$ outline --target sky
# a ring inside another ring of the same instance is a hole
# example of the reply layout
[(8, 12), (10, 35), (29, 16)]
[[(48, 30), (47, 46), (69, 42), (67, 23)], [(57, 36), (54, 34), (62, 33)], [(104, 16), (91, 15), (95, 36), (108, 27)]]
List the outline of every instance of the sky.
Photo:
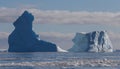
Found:
[(115, 49), (120, 49), (120, 30), (119, 32), (120, 26), (120, 4), (120, 0), (0, 0), (0, 49), (7, 49), (8, 47), (7, 39), (9, 34), (14, 30), (13, 23), (22, 13), (26, 10), (33, 14), (35, 18), (33, 26), (34, 31), (38, 34), (39, 34), (41, 39), (55, 43), (64, 49), (68, 49), (72, 47), (73, 45), (73, 44), (72, 40), (77, 32), (89, 32), (96, 31), (107, 30), (109, 36), (112, 42), (114, 50)]

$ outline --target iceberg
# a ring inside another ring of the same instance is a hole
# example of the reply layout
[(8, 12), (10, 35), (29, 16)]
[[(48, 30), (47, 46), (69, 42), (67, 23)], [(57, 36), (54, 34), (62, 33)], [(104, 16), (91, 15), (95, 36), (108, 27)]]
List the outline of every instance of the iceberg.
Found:
[(72, 40), (74, 43), (73, 47), (68, 50), (70, 52), (113, 52), (113, 49), (112, 44), (108, 36), (106, 31), (92, 31), (94, 32), (86, 33), (76, 33), (76, 34), (73, 40)]
[(32, 24), (34, 20), (34, 16), (30, 13), (27, 11), (25, 11), (13, 24), (15, 28), (13, 32), (9, 35), (8, 40), (9, 47), (8, 52), (64, 52), (66, 51), (60, 48), (61, 47), (56, 46), (56, 44), (42, 40), (40, 39), (39, 35), (36, 34), (32, 29)]

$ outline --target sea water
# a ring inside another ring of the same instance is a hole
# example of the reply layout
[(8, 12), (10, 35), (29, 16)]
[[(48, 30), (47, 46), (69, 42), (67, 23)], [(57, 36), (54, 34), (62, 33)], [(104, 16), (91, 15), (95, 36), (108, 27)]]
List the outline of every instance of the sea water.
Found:
[(25, 53), (27, 52), (21, 53), (12, 53), (4, 52), (0, 52), (0, 69), (119, 69), (120, 67), (120, 54), (119, 52), (107, 53), (67, 53), (51, 52), (33, 52)]

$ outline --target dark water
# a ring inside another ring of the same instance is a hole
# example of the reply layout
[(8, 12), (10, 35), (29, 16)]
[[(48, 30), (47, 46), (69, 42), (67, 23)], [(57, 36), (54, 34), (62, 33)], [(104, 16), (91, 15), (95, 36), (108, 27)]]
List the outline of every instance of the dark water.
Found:
[(42, 52), (26, 53), (12, 53), (4, 52), (0, 52), (0, 69), (119, 69), (120, 67), (120, 54), (119, 52), (113, 53), (65, 53), (49, 52)]

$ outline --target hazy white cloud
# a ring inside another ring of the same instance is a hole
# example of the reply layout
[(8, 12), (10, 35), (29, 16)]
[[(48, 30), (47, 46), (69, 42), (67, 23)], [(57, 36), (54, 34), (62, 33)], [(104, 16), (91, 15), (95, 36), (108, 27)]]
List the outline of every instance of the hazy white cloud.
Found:
[(108, 34), (110, 38), (113, 45), (113, 48), (116, 49), (120, 49), (120, 33), (108, 32)]
[(39, 34), (41, 39), (52, 42), (56, 44), (62, 48), (64, 49), (68, 49), (72, 47), (73, 45), (73, 44), (72, 40), (75, 34), (71, 33), (66, 33), (52, 32), (40, 32)]
[(9, 34), (5, 32), (0, 32), (0, 49), (4, 49), (3, 48), (5, 49), (8, 48), (8, 36)]
[(65, 33), (53, 32), (40, 32), (39, 35), (50, 37), (63, 38), (68, 39), (66, 38), (71, 38), (76, 34), (72, 33)]
[(7, 39), (7, 38), (9, 34), (10, 33), (4, 32), (0, 32), (0, 39)]
[(12, 23), (14, 20), (15, 22), (15, 20), (20, 14), (20, 10), (14, 8), (10, 8), (2, 7), (0, 9), (0, 23)]
[(119, 25), (120, 23), (119, 24), (120, 20), (120, 12), (95, 12), (79, 11), (71, 11), (55, 10), (46, 10), (34, 9), (30, 8), (26, 9), (20, 8), (9, 8), (1, 7), (0, 10), (0, 23), (10, 23), (14, 22), (17, 17), (21, 15), (24, 10), (29, 10), (35, 17), (35, 21), (33, 22), (38, 23), (49, 23), (64, 24), (106, 24)]

